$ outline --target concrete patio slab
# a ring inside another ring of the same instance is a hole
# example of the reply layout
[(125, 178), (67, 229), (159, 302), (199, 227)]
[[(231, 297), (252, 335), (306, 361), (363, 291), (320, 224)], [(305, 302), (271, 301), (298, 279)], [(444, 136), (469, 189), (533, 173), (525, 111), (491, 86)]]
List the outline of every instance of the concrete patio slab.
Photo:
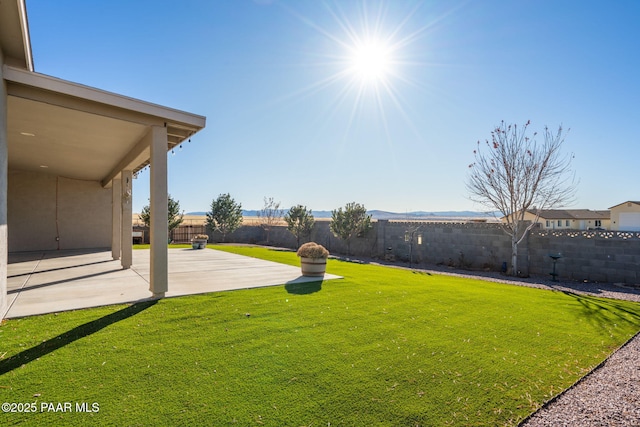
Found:
[[(150, 258), (149, 250), (134, 250), (133, 255), (133, 267), (123, 271), (119, 261), (112, 260), (110, 251), (59, 251), (9, 254), (8, 277), (8, 312), (6, 317), (11, 318), (69, 310), (148, 300), (152, 296), (149, 290)], [(209, 249), (200, 250), (186, 249), (168, 249), (169, 288), (166, 297), (307, 282), (316, 282), (320, 279), (300, 276), (300, 268)], [(341, 278), (327, 273), (322, 280)]]

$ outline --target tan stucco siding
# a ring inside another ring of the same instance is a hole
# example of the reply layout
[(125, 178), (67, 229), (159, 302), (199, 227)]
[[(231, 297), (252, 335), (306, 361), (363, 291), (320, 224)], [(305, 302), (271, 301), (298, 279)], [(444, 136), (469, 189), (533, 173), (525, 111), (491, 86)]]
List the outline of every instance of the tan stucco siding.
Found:
[(61, 249), (89, 248), (105, 248), (111, 246), (112, 207), (111, 209), (112, 189), (104, 189), (98, 181), (84, 181), (59, 178), (59, 192), (64, 196), (59, 199), (58, 216), (65, 220), (59, 222)]
[(628, 231), (620, 229), (620, 214), (640, 214), (640, 206), (636, 203), (631, 202), (628, 202), (615, 206), (611, 208), (611, 229), (618, 231)]
[(56, 188), (56, 177), (33, 173), (10, 171), (8, 183), (8, 217), (9, 229), (8, 244), (9, 252), (14, 252), (34, 250), (57, 250), (55, 212)]
[(111, 246), (111, 190), (102, 188), (99, 182), (77, 180), (40, 173), (17, 171), (10, 171), (9, 176), (8, 205), (8, 215), (9, 231), (8, 246), (10, 252), (65, 249), (102, 248)]

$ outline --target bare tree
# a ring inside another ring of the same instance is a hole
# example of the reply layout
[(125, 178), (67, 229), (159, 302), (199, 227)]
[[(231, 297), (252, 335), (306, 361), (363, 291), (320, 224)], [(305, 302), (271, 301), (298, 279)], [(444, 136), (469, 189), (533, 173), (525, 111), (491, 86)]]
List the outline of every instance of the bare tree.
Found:
[[(554, 133), (545, 127), (543, 135), (545, 141), (541, 143), (536, 142), (537, 132), (530, 138), (526, 136), (530, 121), (520, 128), (516, 125), (506, 125), (503, 120), (491, 133), (491, 140), (486, 140), (486, 147), (478, 142), (477, 150), (474, 150), (475, 162), (470, 165), (470, 174), (467, 181), (467, 188), (470, 195), (470, 199), (502, 214), (503, 228), (511, 238), (512, 258), (511, 275), (517, 275), (519, 270), (517, 264), (518, 246), (536, 223), (542, 210), (566, 206), (573, 202), (577, 183), (571, 170), (572, 155), (562, 154), (561, 149), (564, 139), (562, 126)], [(525, 225), (524, 220), (526, 212), (532, 212), (536, 218), (530, 223)]]
[(281, 202), (275, 202), (273, 197), (264, 197), (264, 207), (258, 212), (258, 216), (261, 220), (261, 226), (266, 232), (266, 243), (269, 244), (270, 233), (271, 229), (281, 221), (284, 214), (284, 210), (280, 208)]

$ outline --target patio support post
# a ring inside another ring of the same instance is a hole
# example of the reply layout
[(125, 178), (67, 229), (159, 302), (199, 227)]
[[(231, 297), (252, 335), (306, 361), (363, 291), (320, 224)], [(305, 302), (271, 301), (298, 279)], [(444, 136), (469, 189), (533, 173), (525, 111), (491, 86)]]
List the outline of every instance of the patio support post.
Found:
[(7, 309), (7, 284), (8, 242), (7, 205), (8, 191), (8, 145), (7, 122), (7, 88), (3, 73), (3, 63), (4, 59), (1, 46), (0, 49), (0, 320), (4, 319)]
[(112, 257), (114, 261), (120, 259), (121, 253), (121, 236), (122, 232), (121, 229), (122, 225), (121, 218), (122, 209), (121, 190), (121, 179), (113, 179), (112, 184)]
[(167, 159), (168, 143), (166, 127), (152, 126), (151, 131), (150, 162), (150, 277), (150, 290), (154, 298), (163, 298), (168, 289), (168, 195), (167, 172)]
[(121, 173), (121, 208), (121, 264), (124, 270), (131, 267), (132, 263), (132, 170), (123, 170)]

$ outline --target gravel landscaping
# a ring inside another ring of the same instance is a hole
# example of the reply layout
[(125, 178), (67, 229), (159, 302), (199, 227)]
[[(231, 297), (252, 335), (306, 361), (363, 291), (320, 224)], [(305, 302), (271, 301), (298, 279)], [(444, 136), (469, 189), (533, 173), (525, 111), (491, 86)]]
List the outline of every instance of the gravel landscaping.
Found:
[(542, 408), (530, 418), (520, 425), (529, 427), (560, 426), (640, 426), (640, 335), (636, 336), (615, 353), (601, 365), (568, 390)]

